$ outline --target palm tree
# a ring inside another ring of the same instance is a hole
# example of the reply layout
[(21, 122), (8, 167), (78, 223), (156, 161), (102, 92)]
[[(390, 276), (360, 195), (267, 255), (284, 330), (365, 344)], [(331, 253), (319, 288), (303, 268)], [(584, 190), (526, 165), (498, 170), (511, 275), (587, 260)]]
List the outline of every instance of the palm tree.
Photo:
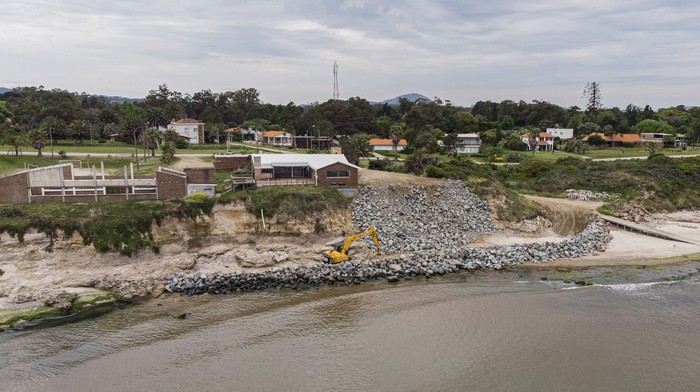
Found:
[(31, 144), (34, 148), (38, 150), (38, 156), (42, 158), (42, 150), (45, 146), (46, 138), (46, 131), (40, 128), (33, 128), (28, 134), (28, 139)]
[(165, 115), (165, 111), (161, 108), (157, 107), (150, 107), (146, 109), (144, 114), (146, 122), (150, 127), (154, 128), (158, 128), (162, 126), (166, 126), (169, 122)]
[(179, 134), (173, 129), (168, 129), (164, 132), (163, 136), (165, 140), (166, 141), (174, 143), (179, 139)]
[(70, 129), (71, 136), (77, 139), (80, 145), (83, 145), (85, 137), (89, 135), (90, 130), (88, 126), (84, 121), (80, 120), (74, 120), (69, 126), (69, 131)]
[(18, 132), (11, 128), (6, 132), (2, 136), (2, 144), (10, 145), (14, 150), (16, 156), (20, 155), (21, 147), (29, 146), (29, 140), (26, 134), (22, 132)]
[(162, 136), (162, 134), (159, 130), (152, 128), (145, 130), (146, 145), (148, 149), (151, 150), (151, 156), (155, 158), (155, 150), (158, 146), (158, 144)]
[(41, 123), (42, 128), (48, 131), (51, 150), (51, 156), (54, 157), (52, 131), (65, 126), (65, 123), (60, 119), (56, 117), (52, 116), (48, 116), (43, 119)]

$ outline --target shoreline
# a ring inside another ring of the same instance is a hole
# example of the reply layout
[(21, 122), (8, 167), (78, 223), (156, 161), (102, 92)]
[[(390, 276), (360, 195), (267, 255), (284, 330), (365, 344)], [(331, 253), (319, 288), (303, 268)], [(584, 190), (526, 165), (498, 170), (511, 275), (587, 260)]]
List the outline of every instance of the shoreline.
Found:
[[(119, 301), (133, 302), (156, 299), (166, 293), (167, 279), (177, 273), (195, 276), (238, 273), (254, 276), (269, 270), (292, 270), (300, 268), (321, 268), (320, 252), (339, 239), (333, 235), (273, 236), (233, 235), (226, 226), (227, 220), (223, 219), (216, 225), (222, 225), (202, 243), (191, 249), (186, 241), (163, 245), (160, 255), (145, 250), (130, 258), (110, 253), (99, 253), (82, 245), (80, 239), (75, 237), (59, 241), (51, 254), (43, 249), (47, 241), (41, 234), (28, 234), (26, 243), (22, 244), (4, 235), (0, 243), (6, 255), (0, 266), (0, 311), (31, 301), (50, 303), (55, 297), (71, 299), (76, 292), (109, 292)], [(583, 216), (591, 215), (600, 203), (574, 200), (529, 197), (553, 210), (554, 221), (548, 227), (538, 220), (531, 224), (502, 227), (493, 233), (481, 236), (474, 243), (462, 248), (429, 251), (416, 257), (429, 261), (436, 258), (452, 261), (452, 265), (442, 265), (444, 272), (419, 267), (409, 274), (409, 278), (475, 270), (546, 271), (550, 270), (583, 271), (598, 268), (631, 268), (657, 266), (680, 266), (700, 262), (700, 246), (647, 236), (610, 227), (611, 238), (605, 245), (588, 247), (590, 253), (576, 258), (560, 257), (540, 257), (537, 263), (510, 262), (511, 254), (492, 254), (488, 265), (470, 265), (469, 252), (483, 255), (483, 249), (496, 248), (500, 249), (536, 247), (536, 252), (546, 252), (547, 247), (570, 240), (578, 234), (556, 235), (557, 217), (577, 213), (579, 225)], [(683, 211), (652, 216), (651, 225), (673, 233), (691, 238), (700, 238), (700, 212)], [(396, 281), (403, 278), (401, 263), (415, 254), (391, 254), (374, 280)], [(357, 259), (368, 258), (372, 252), (369, 247), (358, 241), (352, 252)], [(64, 311), (70, 308), (70, 302), (57, 307)], [(564, 230), (570, 230), (577, 225), (575, 220)], [(351, 268), (351, 262), (344, 267)], [(166, 229), (177, 231), (174, 227)]]

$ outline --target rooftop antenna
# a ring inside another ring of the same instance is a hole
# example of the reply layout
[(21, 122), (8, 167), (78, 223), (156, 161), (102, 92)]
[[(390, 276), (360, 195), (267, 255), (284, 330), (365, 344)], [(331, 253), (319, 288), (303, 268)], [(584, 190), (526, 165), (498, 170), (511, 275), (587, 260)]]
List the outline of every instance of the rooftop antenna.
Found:
[(333, 70), (334, 81), (333, 94), (333, 100), (338, 100), (339, 98), (338, 83), (338, 66), (337, 61), (334, 61)]

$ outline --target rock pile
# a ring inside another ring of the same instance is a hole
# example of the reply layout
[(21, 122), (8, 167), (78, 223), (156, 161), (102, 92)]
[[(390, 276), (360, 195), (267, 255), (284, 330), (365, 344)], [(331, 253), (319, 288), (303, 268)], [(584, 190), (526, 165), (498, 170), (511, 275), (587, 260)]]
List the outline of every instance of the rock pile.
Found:
[(470, 242), (475, 235), (488, 233), (495, 229), (495, 225), (488, 212), (487, 203), (481, 200), (459, 181), (451, 181), (444, 184), (427, 187), (399, 185), (369, 186), (360, 189), (353, 202), (353, 224), (364, 230), (373, 225), (377, 229), (383, 250), (391, 253), (423, 251), (433, 249), (454, 249)]
[(581, 190), (569, 189), (564, 192), (569, 199), (584, 200), (584, 201), (593, 200), (599, 200), (608, 198), (610, 196), (607, 192), (602, 192), (598, 193), (587, 190)]
[(646, 210), (644, 206), (640, 204), (633, 204), (620, 204), (615, 207), (613, 212), (614, 216), (625, 220), (633, 222), (638, 223), (646, 222), (650, 217), (650, 213)]
[(288, 288), (295, 289), (301, 286), (343, 285), (358, 284), (366, 281), (384, 279), (391, 282), (403, 279), (412, 279), (419, 276), (429, 277), (462, 271), (473, 271), (479, 269), (493, 269), (497, 270), (510, 265), (528, 262), (544, 262), (558, 259), (579, 257), (595, 251), (602, 251), (609, 240), (609, 232), (602, 223), (592, 223), (581, 233), (573, 238), (556, 243), (532, 243), (498, 247), (470, 248), (465, 247), (451, 252), (435, 250), (361, 260), (353, 260), (338, 264), (314, 264), (283, 268), (274, 268), (261, 272), (237, 272), (187, 275), (183, 273), (175, 273), (168, 278), (165, 289), (169, 292), (180, 292), (189, 295), (209, 293), (220, 294), (233, 292)]

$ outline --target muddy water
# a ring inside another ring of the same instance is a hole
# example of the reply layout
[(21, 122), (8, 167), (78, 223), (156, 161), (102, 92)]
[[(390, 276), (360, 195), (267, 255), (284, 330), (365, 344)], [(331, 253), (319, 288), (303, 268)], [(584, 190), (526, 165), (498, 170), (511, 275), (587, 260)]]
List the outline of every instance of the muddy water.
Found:
[[(330, 391), (603, 391), (697, 391), (700, 384), (700, 282), (696, 277), (674, 282), (608, 285), (578, 288), (555, 283), (492, 275), (488, 277), (458, 276), (438, 280), (406, 282), (395, 285), (380, 283), (353, 287), (169, 299), (123, 309), (89, 320), (62, 326), (0, 335), (0, 391)], [(185, 320), (170, 317), (168, 313), (185, 311), (191, 313)]]

